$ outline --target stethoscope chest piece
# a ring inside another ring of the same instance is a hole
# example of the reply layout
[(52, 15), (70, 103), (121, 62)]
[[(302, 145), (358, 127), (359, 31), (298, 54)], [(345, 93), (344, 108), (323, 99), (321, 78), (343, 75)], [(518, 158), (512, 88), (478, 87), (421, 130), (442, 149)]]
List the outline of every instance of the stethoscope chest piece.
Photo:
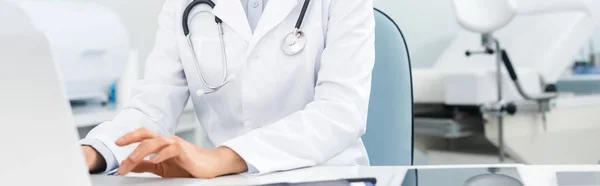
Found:
[[(235, 75), (228, 72), (228, 64), (225, 43), (223, 37), (223, 21), (215, 15), (215, 21), (218, 30), (221, 49), (222, 61), (222, 73), (221, 82), (217, 84), (210, 84), (205, 78), (194, 49), (191, 38), (191, 34), (189, 28), (189, 20), (191, 20), (190, 13), (195, 6), (200, 5), (207, 5), (214, 9), (215, 3), (211, 0), (193, 0), (185, 9), (183, 13), (182, 26), (184, 35), (187, 39), (190, 51), (192, 55), (194, 64), (199, 77), (204, 87), (197, 90), (196, 95), (200, 97), (207, 94), (214, 93), (235, 79)], [(294, 55), (299, 53), (306, 47), (306, 38), (305, 33), (300, 30), (305, 15), (309, 5), (310, 0), (305, 0), (302, 10), (293, 31), (283, 39), (282, 49), (285, 54), (290, 55)]]
[(283, 39), (282, 48), (283, 52), (288, 55), (295, 55), (299, 53), (304, 49), (306, 45), (307, 39), (304, 33), (300, 30), (295, 30), (289, 34)]

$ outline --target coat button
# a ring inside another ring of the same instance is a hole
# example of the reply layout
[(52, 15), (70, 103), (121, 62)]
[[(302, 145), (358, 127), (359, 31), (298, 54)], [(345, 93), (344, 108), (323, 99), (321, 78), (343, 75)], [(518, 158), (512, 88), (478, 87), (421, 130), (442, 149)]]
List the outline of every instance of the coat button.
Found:
[(260, 5), (259, 4), (258, 0), (253, 0), (251, 4), (252, 8), (256, 8)]

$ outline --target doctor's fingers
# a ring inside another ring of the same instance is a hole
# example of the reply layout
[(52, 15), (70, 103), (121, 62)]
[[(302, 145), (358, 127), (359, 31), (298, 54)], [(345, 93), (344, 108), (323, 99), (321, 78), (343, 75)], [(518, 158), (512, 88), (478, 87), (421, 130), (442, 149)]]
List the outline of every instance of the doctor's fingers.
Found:
[(156, 137), (156, 138), (145, 140), (140, 143), (136, 149), (132, 152), (128, 158), (128, 160), (129, 160), (136, 163), (148, 156), (159, 152), (164, 148), (165, 148), (176, 143), (176, 141), (171, 138), (167, 137)]
[(145, 128), (140, 128), (123, 136), (116, 141), (116, 145), (121, 146), (125, 146), (129, 145), (133, 143), (141, 142), (141, 141), (154, 138), (160, 136), (160, 135)]
[(146, 172), (155, 174), (160, 176), (163, 172), (162, 166), (158, 164), (155, 164), (149, 161), (143, 160), (145, 161), (140, 162), (136, 167), (131, 170), (131, 172), (140, 173), (146, 173)]
[(164, 148), (153, 157), (150, 161), (153, 163), (157, 164), (175, 157), (179, 156), (182, 152), (182, 146), (177, 144), (174, 144)]
[(152, 154), (159, 152), (164, 148), (175, 143), (175, 140), (168, 137), (159, 137), (161, 136), (155, 138), (142, 141), (134, 151), (130, 154), (128, 158), (124, 160), (119, 168), (119, 174), (123, 175), (128, 173), (132, 169), (138, 166), (139, 163), (143, 161), (144, 158)]

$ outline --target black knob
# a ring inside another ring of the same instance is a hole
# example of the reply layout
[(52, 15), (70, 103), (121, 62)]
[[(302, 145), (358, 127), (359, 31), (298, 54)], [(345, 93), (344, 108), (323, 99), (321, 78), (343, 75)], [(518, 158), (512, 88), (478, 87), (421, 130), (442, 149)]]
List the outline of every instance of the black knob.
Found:
[(557, 88), (555, 84), (549, 84), (548, 86), (547, 84), (544, 90), (545, 92), (549, 93), (553, 93), (557, 92)]
[(514, 115), (517, 111), (517, 106), (513, 103), (509, 103), (505, 105), (502, 108), (502, 110), (506, 112), (510, 115)]
[(485, 50), (481, 51), (471, 51), (467, 50), (465, 53), (466, 56), (468, 57), (475, 54), (494, 54), (495, 51), (493, 49), (489, 48), (485, 48)]

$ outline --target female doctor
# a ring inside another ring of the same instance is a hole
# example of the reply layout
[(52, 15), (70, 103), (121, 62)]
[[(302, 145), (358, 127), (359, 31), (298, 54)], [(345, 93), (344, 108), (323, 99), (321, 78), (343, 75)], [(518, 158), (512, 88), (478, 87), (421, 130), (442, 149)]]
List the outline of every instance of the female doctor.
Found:
[[(160, 14), (156, 44), (147, 61), (145, 77), (133, 91), (131, 103), (112, 120), (96, 127), (81, 142), (90, 171), (107, 173), (117, 169), (120, 176), (132, 172), (149, 172), (165, 177), (187, 177), (208, 178), (237, 173), (261, 174), (312, 166), (325, 165), (335, 166), (368, 165), (369, 161), (361, 137), (365, 133), (371, 81), (371, 74), (374, 63), (374, 20), (372, 0), (221, 0), (213, 2), (204, 0), (167, 0)], [(180, 115), (190, 96), (193, 101), (197, 116), (214, 148), (203, 148), (173, 136)]]

